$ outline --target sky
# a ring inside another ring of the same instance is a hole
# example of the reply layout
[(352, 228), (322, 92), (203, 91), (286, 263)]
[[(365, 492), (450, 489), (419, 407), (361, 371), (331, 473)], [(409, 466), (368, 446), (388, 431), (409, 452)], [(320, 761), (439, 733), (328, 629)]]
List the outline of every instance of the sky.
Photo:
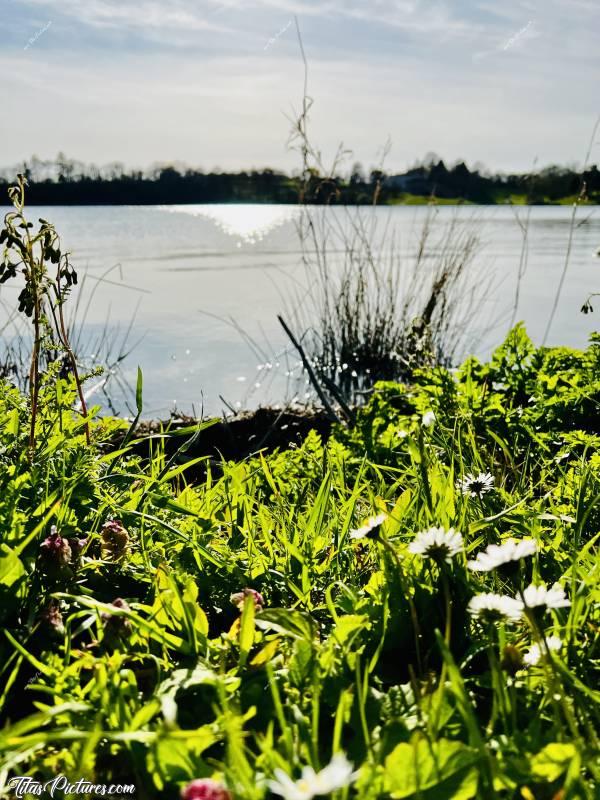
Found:
[[(231, 170), (268, 167), (289, 170), (300, 167), (299, 154), (289, 147), (290, 121), (301, 107), (304, 73), (295, 20), (300, 28), (308, 65), (311, 140), (329, 166), (340, 144), (348, 151), (343, 164), (361, 163), (368, 169), (379, 164), (388, 141), (391, 145), (384, 164), (387, 172), (400, 172), (432, 152), (451, 163), (463, 158), (469, 165), (482, 164), (494, 171), (528, 171), (534, 166), (583, 164), (600, 107), (600, 0), (219, 0), (0, 0), (0, 166), (9, 166), (33, 155), (52, 159), (60, 150), (73, 159), (100, 164), (116, 161), (142, 169), (156, 163), (181, 162), (197, 168)], [(592, 148), (591, 163), (600, 162), (600, 144)]]

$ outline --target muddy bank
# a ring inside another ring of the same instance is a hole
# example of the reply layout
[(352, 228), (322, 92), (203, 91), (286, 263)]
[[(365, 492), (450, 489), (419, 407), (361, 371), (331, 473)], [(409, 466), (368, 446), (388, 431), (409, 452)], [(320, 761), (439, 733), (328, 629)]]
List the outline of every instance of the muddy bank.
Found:
[(155, 446), (159, 435), (163, 442), (167, 457), (174, 457), (182, 463), (205, 455), (212, 466), (217, 467), (224, 460), (243, 460), (259, 452), (271, 452), (277, 449), (284, 449), (301, 444), (311, 430), (315, 430), (325, 442), (331, 434), (332, 424), (326, 413), (316, 409), (298, 411), (287, 409), (260, 408), (255, 411), (224, 418), (197, 434), (181, 432), (197, 424), (197, 419), (186, 417), (178, 418), (167, 421), (142, 421), (135, 432), (134, 452), (147, 458)]

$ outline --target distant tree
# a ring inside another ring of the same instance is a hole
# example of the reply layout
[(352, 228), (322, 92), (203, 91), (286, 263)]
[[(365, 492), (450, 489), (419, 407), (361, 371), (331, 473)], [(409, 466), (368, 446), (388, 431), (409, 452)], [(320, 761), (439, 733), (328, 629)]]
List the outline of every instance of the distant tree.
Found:
[(181, 178), (181, 174), (172, 166), (166, 166), (160, 170), (158, 176), (158, 180), (162, 182), (172, 182), (177, 180)]
[(315, 166), (288, 174), (269, 169), (225, 173), (218, 167), (208, 174), (179, 162), (154, 164), (145, 171), (132, 169), (127, 172), (122, 162), (113, 162), (102, 167), (69, 159), (61, 151), (55, 160), (44, 161), (35, 155), (21, 164), (0, 172), (0, 183), (12, 181), (16, 172), (21, 171), (30, 179), (33, 203), (117, 203), (288, 202), (366, 204), (390, 201), (406, 192), (425, 197), (433, 192), (440, 198), (462, 198), (481, 203), (504, 202), (512, 194), (525, 195), (530, 202), (549, 202), (578, 194), (584, 181), (589, 198), (596, 201), (600, 192), (600, 174), (596, 165), (591, 166), (582, 174), (579, 168), (553, 165), (527, 174), (483, 174), (486, 168), (478, 163), (471, 171), (464, 161), (455, 161), (450, 168), (432, 152), (396, 180), (387, 182), (382, 163), (368, 172), (367, 178), (361, 163), (354, 163), (348, 179), (330, 172), (325, 175)]
[(58, 174), (58, 182), (69, 182), (72, 180), (74, 169), (74, 162), (67, 158), (65, 154), (61, 152), (59, 152), (56, 159), (56, 166)]
[(422, 161), (417, 161), (415, 166), (422, 166), (428, 168), (432, 168), (436, 164), (442, 162), (442, 160), (439, 155), (432, 151), (429, 151), (425, 156)]
[(600, 192), (600, 172), (597, 167), (598, 166), (594, 165), (584, 172), (582, 177), (587, 187), (588, 193), (593, 192)]
[(376, 185), (380, 184), (384, 182), (387, 176), (385, 172), (380, 169), (374, 169), (370, 171), (369, 182), (372, 185)]
[(493, 177), (491, 172), (484, 162), (480, 161), (476, 161), (472, 168), (472, 172), (480, 175), (486, 178), (491, 178)]
[(357, 185), (366, 183), (366, 180), (364, 170), (362, 164), (356, 162), (352, 168), (349, 182), (352, 187)]
[(120, 179), (123, 176), (125, 168), (123, 162), (112, 162), (108, 164), (101, 168), (101, 177), (107, 180), (112, 181)]
[(23, 172), (30, 182), (37, 182), (43, 179), (43, 177), (45, 162), (41, 161), (38, 156), (34, 154), (30, 159), (29, 164), (25, 163), (26, 168)]

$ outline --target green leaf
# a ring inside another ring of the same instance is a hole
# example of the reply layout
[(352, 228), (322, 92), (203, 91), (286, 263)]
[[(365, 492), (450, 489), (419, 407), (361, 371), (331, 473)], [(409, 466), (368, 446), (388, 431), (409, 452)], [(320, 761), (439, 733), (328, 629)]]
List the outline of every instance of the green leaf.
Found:
[(284, 609), (272, 608), (263, 610), (256, 618), (256, 626), (262, 629), (270, 629), (289, 636), (310, 641), (314, 638), (315, 632), (316, 624), (310, 615), (299, 611)]
[(200, 757), (202, 753), (218, 740), (214, 732), (206, 726), (195, 731), (185, 731), (188, 735), (185, 739), (181, 739), (168, 736), (159, 738), (154, 747), (148, 754), (148, 767), (159, 789), (163, 789), (165, 784), (186, 781), (192, 776), (196, 776), (202, 773), (208, 774), (209, 770)]
[(577, 750), (573, 744), (550, 743), (531, 759), (531, 770), (534, 777), (550, 782), (557, 780), (560, 776), (566, 772), (570, 764), (577, 754)]
[(420, 800), (468, 800), (476, 796), (478, 785), (478, 771), (476, 767), (479, 757), (476, 751), (459, 742), (443, 739), (431, 743), (424, 737), (418, 734), (412, 738), (411, 743), (400, 743), (385, 760), (384, 785), (387, 795), (392, 798), (412, 798)]
[(332, 635), (340, 646), (350, 646), (355, 637), (362, 631), (366, 631), (370, 628), (369, 617), (366, 615), (347, 615), (339, 617), (332, 634)]
[(299, 639), (294, 642), (294, 652), (289, 664), (289, 671), (290, 681), (292, 685), (298, 688), (302, 688), (305, 683), (310, 683), (316, 665), (314, 648), (312, 642)]
[(254, 599), (251, 595), (247, 595), (244, 602), (240, 625), (239, 642), (240, 651), (239, 660), (240, 666), (243, 666), (246, 662), (250, 651), (254, 642), (255, 628), (255, 603)]
[(176, 694), (181, 691), (200, 685), (217, 686), (223, 686), (228, 692), (235, 691), (238, 687), (240, 682), (238, 678), (228, 675), (222, 676), (202, 663), (198, 663), (194, 668), (188, 669), (178, 669), (173, 671), (170, 676), (159, 685), (156, 691), (156, 695), (160, 697), (166, 694)]
[(280, 644), (280, 638), (275, 638), (262, 648), (254, 657), (250, 662), (252, 666), (263, 666), (272, 660), (277, 652)]
[(0, 546), (0, 585), (11, 587), (21, 578), (26, 574), (26, 572), (22, 562), (15, 552), (10, 549), (5, 543)]
[(141, 416), (143, 408), (143, 376), (141, 368), (138, 366), (137, 370), (136, 393), (136, 407), (138, 416)]
[(12, 436), (16, 438), (18, 436), (19, 428), (19, 411), (15, 408), (8, 414), (6, 426), (7, 432)]

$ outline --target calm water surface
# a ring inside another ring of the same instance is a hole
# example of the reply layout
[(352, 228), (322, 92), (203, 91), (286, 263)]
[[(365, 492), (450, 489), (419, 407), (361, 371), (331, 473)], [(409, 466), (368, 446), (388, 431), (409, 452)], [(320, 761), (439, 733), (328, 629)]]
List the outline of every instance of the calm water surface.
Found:
[[(275, 315), (293, 316), (293, 306), (310, 281), (303, 266), (298, 230), (301, 210), (292, 206), (252, 205), (157, 207), (61, 207), (29, 209), (31, 219), (41, 216), (53, 221), (83, 280), (78, 316), (84, 322), (80, 347), (89, 359), (105, 356), (107, 337), (112, 342), (110, 360), (132, 349), (108, 387), (120, 412), (127, 411), (122, 387), (133, 381), (138, 364), (144, 373), (144, 416), (164, 414), (171, 410), (217, 413), (224, 407), (220, 395), (233, 407), (250, 407), (266, 401), (304, 400), (309, 387), (293, 376), (299, 374), (297, 358), (290, 352)], [(453, 220), (476, 233), (482, 242), (472, 268), (474, 276), (489, 276), (496, 289), (479, 309), (483, 327), (471, 330), (468, 349), (485, 358), (506, 332), (512, 313), (524, 235), (513, 208), (440, 207), (435, 213), (433, 240)], [(530, 209), (526, 270), (521, 283), (517, 319), (524, 320), (534, 341), (541, 342), (565, 260), (571, 222), (571, 208), (538, 207)], [(548, 342), (582, 347), (597, 324), (597, 314), (583, 315), (579, 309), (589, 293), (600, 290), (600, 214), (593, 209), (579, 209), (568, 271), (555, 321)], [(355, 222), (357, 213), (386, 259), (393, 232), (396, 254), (409, 266), (428, 211), (425, 207), (397, 207), (359, 210), (329, 209), (314, 210), (320, 223), (339, 233), (330, 238), (330, 267), (333, 273), (341, 257), (338, 236)], [(16, 289), (5, 285), (0, 292), (5, 316), (16, 295)], [(94, 399), (106, 406), (106, 398), (100, 389)], [(523, 223), (529, 209), (517, 210)]]

